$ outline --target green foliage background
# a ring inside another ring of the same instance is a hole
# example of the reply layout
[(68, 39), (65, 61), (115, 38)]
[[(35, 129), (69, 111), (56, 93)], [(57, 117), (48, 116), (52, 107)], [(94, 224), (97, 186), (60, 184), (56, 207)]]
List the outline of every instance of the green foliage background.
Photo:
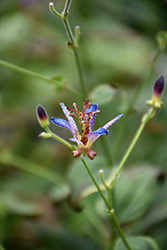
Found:
[[(79, 96), (74, 97), (66, 90), (56, 89), (56, 86), (45, 81), (4, 67), (0, 65), (0, 218), (0, 241), (6, 250), (35, 250), (112, 249), (112, 238), (115, 233), (111, 229), (111, 222), (108, 216), (103, 212), (104, 206), (98, 194), (94, 193), (89, 196), (79, 203), (81, 192), (92, 183), (78, 160), (74, 160), (69, 149), (52, 139), (42, 140), (37, 136), (42, 130), (37, 121), (35, 110), (36, 105), (40, 104), (45, 107), (50, 117), (54, 116), (64, 118), (58, 102), (62, 102), (71, 107), (73, 102), (77, 102), (79, 107), (83, 107)], [(73, 0), (70, 10), (69, 20), (73, 29), (78, 24), (81, 28), (79, 51), (87, 90), (92, 100), (98, 103), (101, 111), (99, 116), (100, 122), (104, 124), (120, 113), (124, 112), (126, 116), (110, 128), (110, 133), (106, 140), (113, 159), (113, 164), (107, 164), (106, 154), (102, 145), (104, 138), (99, 139), (92, 148), (98, 153), (93, 162), (87, 161), (99, 182), (98, 170), (104, 167), (106, 175), (117, 165), (130, 142), (139, 124), (143, 113), (147, 112), (146, 100), (151, 99), (153, 83), (160, 74), (167, 75), (167, 58), (165, 49), (159, 58), (152, 73), (146, 82), (133, 108), (127, 115), (129, 100), (134, 97), (135, 90), (150, 72), (150, 66), (158, 48), (157, 35), (162, 34), (165, 39), (166, 33), (162, 33), (167, 27), (167, 1), (137, 0), (102, 1), (98, 0)], [(153, 120), (148, 123), (142, 135), (129, 158), (114, 190), (114, 200), (116, 212), (125, 234), (130, 236), (141, 235), (152, 237), (157, 243), (160, 249), (165, 250), (167, 246), (166, 234), (167, 230), (167, 184), (166, 180), (167, 162), (166, 146), (167, 136), (167, 90), (163, 96), (163, 107)], [(47, 0), (0, 0), (0, 59), (33, 71), (51, 79), (53, 77), (80, 92), (80, 87), (74, 59), (72, 51), (66, 46), (67, 38), (62, 22), (50, 13)], [(68, 132), (50, 125), (52, 129), (59, 135), (68, 140), (70, 136)], [(61, 11), (64, 6), (64, 1), (56, 0), (55, 5), (57, 10)], [(121, 243), (117, 242), (116, 248)]]

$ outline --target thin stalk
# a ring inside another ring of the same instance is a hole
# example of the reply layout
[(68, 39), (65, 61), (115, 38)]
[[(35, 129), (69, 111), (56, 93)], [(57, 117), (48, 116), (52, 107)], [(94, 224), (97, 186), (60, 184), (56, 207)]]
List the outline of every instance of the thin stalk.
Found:
[[(125, 104), (128, 105), (127, 111), (131, 110), (131, 109), (135, 104), (139, 97), (145, 85), (150, 79), (154, 71), (155, 66), (160, 56), (163, 52), (163, 50), (162, 49), (158, 49), (151, 63), (150, 68), (148, 72), (145, 76), (143, 80), (139, 84), (134, 93), (133, 96), (129, 102)], [(127, 118), (125, 117), (121, 128), (120, 129), (118, 136), (118, 139), (114, 150), (113, 157), (113, 161), (116, 157), (121, 144), (124, 132), (126, 128), (126, 126), (128, 119), (128, 115)]]
[(66, 32), (69, 38), (71, 43), (74, 45), (74, 40), (75, 42), (74, 38), (70, 25), (67, 19), (62, 19), (64, 26), (65, 26)]
[[(59, 85), (57, 81), (56, 83), (56, 81), (46, 77), (42, 75), (27, 69), (15, 65), (2, 60), (0, 60), (0, 65), (13, 70), (18, 72), (21, 73), (32, 76), (33, 77), (35, 77), (45, 81), (49, 83), (53, 84), (59, 88), (59, 87), (61, 88), (62, 87), (60, 83)], [(76, 96), (79, 96), (83, 98), (82, 94), (81, 94), (77, 91), (74, 89), (70, 87), (67, 86), (64, 88), (68, 90), (66, 91), (68, 91), (72, 94)]]
[(108, 200), (109, 206), (111, 211), (111, 209), (113, 209), (112, 199), (111, 195), (111, 191), (113, 191), (109, 188), (107, 188)]
[(80, 83), (82, 90), (83, 95), (86, 97), (88, 96), (87, 93), (85, 86), (83, 75), (81, 64), (79, 56), (77, 49), (72, 50), (74, 51), (74, 54), (77, 68), (79, 77)]
[[(77, 49), (78, 48), (73, 48), (74, 55), (77, 69), (80, 82), (81, 88), (82, 88), (82, 92), (85, 97), (87, 97), (87, 93), (84, 82), (82, 69), (80, 60), (79, 55)], [(75, 44), (75, 40), (73, 34), (69, 23), (67, 19), (63, 19), (63, 21), (66, 31), (71, 43), (74, 45)]]
[(51, 136), (53, 138), (60, 142), (69, 148), (69, 149), (74, 150), (75, 147), (73, 146), (65, 140), (52, 132), (48, 127), (45, 127), (45, 129)]
[[(108, 210), (105, 212), (109, 213), (118, 232), (124, 243), (128, 250), (132, 250), (131, 249), (128, 243), (129, 242), (127, 242), (122, 230), (119, 225), (118, 221), (114, 212), (114, 209), (112, 209), (112, 201), (110, 196), (109, 200), (111, 201), (108, 202), (102, 192), (100, 188), (92, 174), (88, 166), (82, 157), (81, 160), (87, 171), (89, 175), (97, 189), (102, 198), (105, 203)], [(108, 191), (108, 198), (109, 196), (109, 189)]]
[(116, 172), (114, 180), (115, 178), (115, 181), (120, 172), (123, 166), (130, 154), (135, 145), (141, 134), (146, 124), (153, 116), (155, 112), (155, 108), (153, 108), (150, 112), (143, 116), (143, 118), (139, 127), (130, 144), (121, 161), (118, 167)]
[(93, 175), (90, 170), (88, 166), (83, 158), (81, 158), (81, 160), (87, 171), (89, 175), (97, 189), (99, 193), (104, 201), (104, 203), (105, 203), (107, 208), (110, 209), (109, 205), (106, 199), (101, 190), (94, 177), (93, 176)]
[(69, 10), (72, 0), (67, 0), (65, 4), (64, 11), (63, 9), (64, 16), (67, 16), (69, 11)]
[(51, 12), (62, 20), (65, 27), (65, 28), (67, 35), (68, 36), (70, 41), (73, 46), (74, 55), (76, 63), (78, 73), (79, 77), (79, 80), (83, 95), (86, 97), (87, 97), (87, 92), (85, 86), (81, 64), (77, 49), (77, 47), (75, 47), (75, 41), (74, 36), (69, 23), (67, 19), (67, 17), (70, 5), (72, 1), (73, 0), (67, 0), (65, 4), (65, 5), (62, 16), (61, 14), (60, 14), (56, 11), (52, 2), (49, 5)]
[(148, 72), (142, 81), (137, 88), (132, 98), (129, 103), (129, 109), (131, 109), (134, 105), (139, 97), (142, 90), (145, 85), (150, 79), (154, 70), (155, 65), (157, 62), (157, 61), (162, 53), (164, 51), (160, 49), (158, 49), (151, 63), (150, 68)]
[(116, 173), (116, 177), (118, 175), (121, 170), (123, 166), (130, 154), (135, 145), (145, 126), (145, 123), (141, 123), (133, 139), (124, 155), (119, 165), (118, 169)]
[(4, 250), (6, 249), (1, 246), (3, 245), (0, 245), (0, 250)]
[[(108, 200), (108, 202), (110, 207), (110, 211), (108, 213), (111, 215), (113, 223), (114, 223), (115, 227), (117, 230), (122, 239), (122, 240), (127, 248), (129, 250), (131, 250), (131, 248), (128, 243), (120, 226), (118, 220), (116, 216), (115, 211), (113, 207), (112, 194), (113, 189), (109, 188), (107, 188)], [(114, 246), (114, 242), (112, 245), (112, 249)]]
[(114, 209), (113, 209), (109, 211), (109, 213), (111, 216), (115, 226), (119, 234), (122, 239), (122, 240), (127, 248), (128, 250), (132, 250), (127, 241), (120, 227), (114, 211)]
[(1, 152), (0, 157), (0, 161), (2, 164), (6, 164), (14, 166), (22, 170), (37, 176), (42, 178), (60, 187), (62, 186), (62, 183), (67, 183), (64, 177), (59, 174), (48, 169), (39, 164), (35, 163), (31, 161), (15, 155), (7, 152)]
[(21, 67), (15, 65), (2, 60), (0, 60), (0, 65), (5, 66), (3, 67), (9, 68), (15, 71), (28, 75), (39, 78), (40, 79), (41, 79), (50, 83), (54, 83), (55, 85), (55, 81), (44, 76), (35, 72), (31, 71)]

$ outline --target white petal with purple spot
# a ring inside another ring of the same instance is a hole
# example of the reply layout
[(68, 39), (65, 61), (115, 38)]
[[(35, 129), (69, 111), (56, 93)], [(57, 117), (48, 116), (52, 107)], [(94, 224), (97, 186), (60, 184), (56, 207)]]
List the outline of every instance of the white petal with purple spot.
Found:
[(74, 138), (76, 139), (77, 138), (76, 135), (78, 131), (78, 129), (74, 120), (70, 115), (70, 113), (67, 109), (64, 103), (60, 103), (60, 105), (63, 111), (69, 122), (71, 127), (71, 131), (73, 135)]
[(124, 114), (121, 114), (119, 115), (113, 119), (103, 126), (103, 128), (107, 129), (109, 127), (122, 117)]

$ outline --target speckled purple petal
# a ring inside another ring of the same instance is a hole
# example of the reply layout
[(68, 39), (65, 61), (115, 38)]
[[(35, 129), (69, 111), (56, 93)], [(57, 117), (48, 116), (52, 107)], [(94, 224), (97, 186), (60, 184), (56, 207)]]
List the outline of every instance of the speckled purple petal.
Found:
[(71, 138), (68, 140), (75, 142), (79, 145), (83, 146), (84, 148), (84, 145), (80, 140), (72, 138)]
[(100, 135), (104, 135), (102, 134), (108, 135), (109, 131), (108, 133), (108, 130), (102, 127), (101, 127), (96, 130), (90, 133), (91, 134)]
[(50, 120), (53, 124), (59, 127), (65, 128), (71, 131), (72, 133), (70, 123), (69, 122), (65, 120), (60, 118), (56, 118), (52, 117)]
[(91, 140), (93, 140), (93, 143), (96, 139), (97, 141), (97, 138), (101, 135), (108, 135), (109, 131), (106, 129), (102, 127), (98, 128), (97, 130), (90, 133), (89, 132), (88, 138), (88, 142)]
[(103, 126), (103, 128), (107, 129), (109, 127), (122, 117), (124, 114), (121, 114), (119, 115), (113, 119)]
[[(98, 105), (96, 104), (92, 104), (91, 103), (90, 108), (86, 108), (85, 113), (94, 112), (98, 109)], [(91, 116), (92, 118), (91, 120), (90, 118), (89, 127), (90, 132), (92, 132), (92, 128), (95, 123), (96, 117), (97, 114), (95, 114)]]
[(76, 135), (78, 131), (78, 129), (75, 122), (73, 118), (69, 115), (70, 113), (67, 109), (64, 103), (60, 103), (60, 105), (64, 113), (68, 120), (71, 127), (71, 131), (72, 133), (74, 138), (77, 139)]

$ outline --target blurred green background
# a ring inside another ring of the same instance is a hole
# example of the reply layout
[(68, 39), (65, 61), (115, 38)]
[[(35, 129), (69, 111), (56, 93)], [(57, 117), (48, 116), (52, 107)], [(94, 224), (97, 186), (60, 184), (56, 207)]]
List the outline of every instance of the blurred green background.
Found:
[[(111, 228), (110, 218), (103, 212), (104, 206), (98, 194), (91, 194), (80, 203), (80, 195), (91, 183), (85, 170), (78, 159), (73, 159), (70, 150), (52, 139), (43, 140), (37, 137), (42, 130), (38, 123), (35, 111), (36, 105), (40, 104), (46, 108), (49, 116), (65, 118), (59, 105), (60, 101), (71, 107), (73, 102), (77, 102), (81, 110), (83, 100), (71, 94), (66, 90), (57, 90), (56, 86), (38, 78), (23, 74), (0, 65), (0, 219), (0, 242), (6, 250), (74, 250), (111, 249), (115, 233)], [(130, 142), (140, 122), (142, 115), (147, 111), (146, 100), (151, 98), (153, 85), (157, 77), (161, 74), (167, 75), (167, 63), (166, 48), (162, 52), (154, 66), (150, 71), (150, 66), (154, 57), (159, 50), (158, 35), (166, 39), (167, 17), (167, 2), (151, 0), (121, 0), (117, 1), (85, 0), (73, 0), (70, 10), (69, 19), (72, 29), (78, 24), (81, 28), (81, 33), (79, 50), (86, 88), (92, 101), (99, 103), (100, 112), (98, 123), (104, 124), (120, 113), (124, 112), (125, 116), (110, 128), (110, 134), (106, 139), (100, 138), (92, 148), (97, 152), (97, 157), (92, 161), (87, 161), (99, 182), (98, 170), (104, 168), (106, 177), (119, 162)], [(153, 120), (148, 123), (142, 135), (125, 165), (124, 170), (114, 190), (114, 203), (119, 220), (126, 235), (143, 235), (152, 237), (157, 243), (160, 249), (167, 250), (167, 184), (165, 176), (167, 171), (167, 156), (166, 152), (167, 130), (167, 90), (163, 96), (163, 107)], [(68, 40), (62, 22), (51, 14), (48, 7), (49, 0), (0, 0), (0, 59), (35, 72), (50, 79), (56, 76), (64, 84), (72, 87), (81, 93), (73, 52), (65, 45)], [(52, 130), (67, 140), (71, 135), (65, 130), (57, 128), (51, 125)], [(145, 83), (131, 110), (129, 104), (135, 95), (137, 89), (145, 79)], [(65, 1), (57, 0), (53, 2), (60, 13), (63, 9)], [(107, 143), (113, 163), (109, 163), (103, 143)]]

